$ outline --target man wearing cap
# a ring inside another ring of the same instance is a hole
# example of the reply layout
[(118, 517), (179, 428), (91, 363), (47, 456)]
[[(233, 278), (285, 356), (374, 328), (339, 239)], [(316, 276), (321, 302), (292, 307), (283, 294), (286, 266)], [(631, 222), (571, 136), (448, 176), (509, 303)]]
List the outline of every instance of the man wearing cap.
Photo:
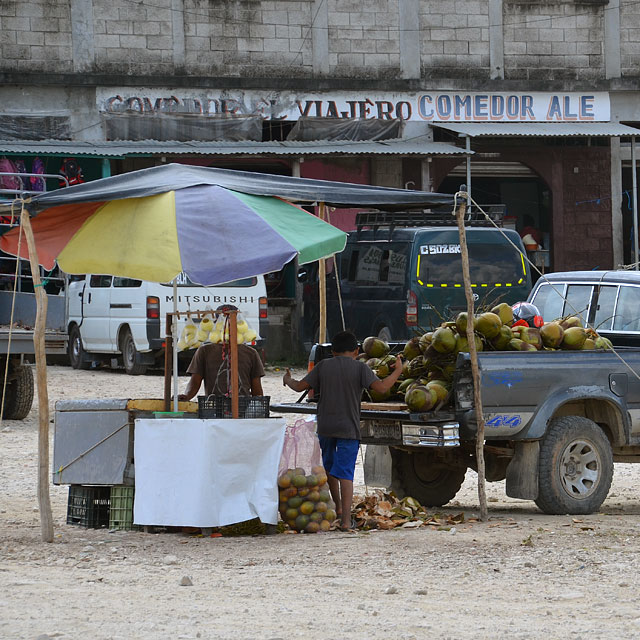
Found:
[[(198, 348), (187, 370), (191, 377), (183, 394), (177, 396), (180, 401), (191, 400), (198, 392), (204, 380), (205, 395), (224, 395), (228, 393), (228, 381), (230, 377), (230, 355), (228, 345), (210, 343), (202, 345)], [(261, 378), (266, 374), (260, 357), (255, 349), (245, 344), (238, 344), (238, 355), (239, 393), (246, 396), (263, 396)], [(221, 311), (238, 310), (234, 305), (222, 305), (215, 310)]]

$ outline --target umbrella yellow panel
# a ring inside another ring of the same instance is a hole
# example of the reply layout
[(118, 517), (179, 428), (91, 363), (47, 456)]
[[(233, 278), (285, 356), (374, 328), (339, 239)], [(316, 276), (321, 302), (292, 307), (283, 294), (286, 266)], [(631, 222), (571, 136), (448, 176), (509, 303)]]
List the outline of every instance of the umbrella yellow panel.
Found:
[(153, 281), (168, 282), (182, 271), (177, 237), (175, 209), (175, 192), (171, 191), (161, 195), (112, 201), (102, 206), (84, 223), (58, 255), (58, 265), (68, 273), (102, 273)]

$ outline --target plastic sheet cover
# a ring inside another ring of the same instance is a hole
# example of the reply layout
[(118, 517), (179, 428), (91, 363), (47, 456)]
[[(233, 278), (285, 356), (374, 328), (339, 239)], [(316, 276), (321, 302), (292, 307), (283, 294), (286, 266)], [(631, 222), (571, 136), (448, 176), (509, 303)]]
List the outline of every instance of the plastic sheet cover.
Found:
[(141, 141), (145, 140), (168, 141), (197, 141), (201, 142), (220, 141), (262, 141), (262, 119), (255, 116), (234, 116), (218, 117), (212, 116), (204, 118), (196, 114), (173, 114), (143, 115), (135, 113), (122, 114), (105, 116), (106, 134), (108, 141)]
[(291, 141), (307, 141), (322, 140), (341, 141), (345, 140), (352, 141), (370, 141), (394, 139), (401, 137), (403, 126), (401, 120), (361, 119), (315, 118), (307, 118), (301, 117), (296, 123), (287, 137)]
[(284, 440), (285, 422), (283, 418), (268, 419), (216, 420), (186, 419), (136, 419), (135, 424), (135, 482), (134, 523), (144, 525), (219, 527), (256, 518), (267, 524), (278, 524), (278, 502), (277, 471)]
[(0, 140), (8, 141), (13, 140), (25, 141), (50, 140), (71, 140), (71, 133), (70, 118), (67, 114), (52, 115), (48, 114), (36, 115), (29, 115), (0, 113)]
[(323, 203), (338, 207), (369, 207), (384, 210), (401, 210), (453, 204), (453, 195), (339, 182), (194, 166), (171, 163), (102, 179), (34, 196), (26, 206), (33, 214), (53, 206), (106, 201), (155, 195), (198, 185), (216, 185), (243, 193), (255, 195), (274, 196), (298, 203)]

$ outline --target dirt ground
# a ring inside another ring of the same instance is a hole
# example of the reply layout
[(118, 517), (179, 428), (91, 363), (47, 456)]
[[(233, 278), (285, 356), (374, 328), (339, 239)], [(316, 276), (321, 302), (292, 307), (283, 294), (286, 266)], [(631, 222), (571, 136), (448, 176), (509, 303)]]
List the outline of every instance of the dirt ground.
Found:
[[(506, 498), (503, 483), (488, 484), (489, 522), (467, 522), (478, 513), (476, 477), (471, 471), (454, 502), (439, 511), (449, 514), (464, 513), (467, 521), (448, 530), (426, 527), (402, 530), (229, 538), (206, 538), (177, 533), (112, 532), (65, 525), (68, 487), (50, 487), (56, 537), (53, 543), (41, 543), (37, 501), (37, 414), (33, 410), (25, 421), (3, 421), (0, 432), (0, 639), (52, 639), (259, 639), (324, 638), (333, 639), (512, 638), (640, 638), (640, 610), (635, 602), (640, 580), (633, 568), (640, 554), (640, 502), (637, 489), (640, 466), (617, 464), (611, 493), (599, 514), (581, 517), (545, 516), (530, 502)], [(160, 398), (164, 379), (159, 375), (132, 377), (106, 370), (80, 372), (56, 366), (48, 368), (50, 405), (63, 398)], [(281, 371), (268, 371), (264, 392), (281, 401), (295, 401), (296, 394), (281, 387)], [(359, 467), (356, 493), (365, 492)]]

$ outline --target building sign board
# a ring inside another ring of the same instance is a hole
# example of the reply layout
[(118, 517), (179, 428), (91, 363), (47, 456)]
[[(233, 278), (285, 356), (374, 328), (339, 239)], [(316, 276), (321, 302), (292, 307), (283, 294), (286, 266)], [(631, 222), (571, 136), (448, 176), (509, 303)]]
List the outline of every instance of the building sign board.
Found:
[(131, 113), (152, 115), (167, 114), (192, 114), (204, 117), (217, 116), (258, 116), (266, 120), (282, 120), (295, 121), (302, 117), (382, 119), (399, 119), (408, 121), (443, 122), (608, 122), (610, 118), (610, 101), (608, 92), (496, 92), (478, 93), (429, 91), (412, 93), (376, 92), (342, 92), (309, 94), (296, 92), (188, 90), (102, 87), (97, 90), (97, 105), (100, 112), (113, 115)]

